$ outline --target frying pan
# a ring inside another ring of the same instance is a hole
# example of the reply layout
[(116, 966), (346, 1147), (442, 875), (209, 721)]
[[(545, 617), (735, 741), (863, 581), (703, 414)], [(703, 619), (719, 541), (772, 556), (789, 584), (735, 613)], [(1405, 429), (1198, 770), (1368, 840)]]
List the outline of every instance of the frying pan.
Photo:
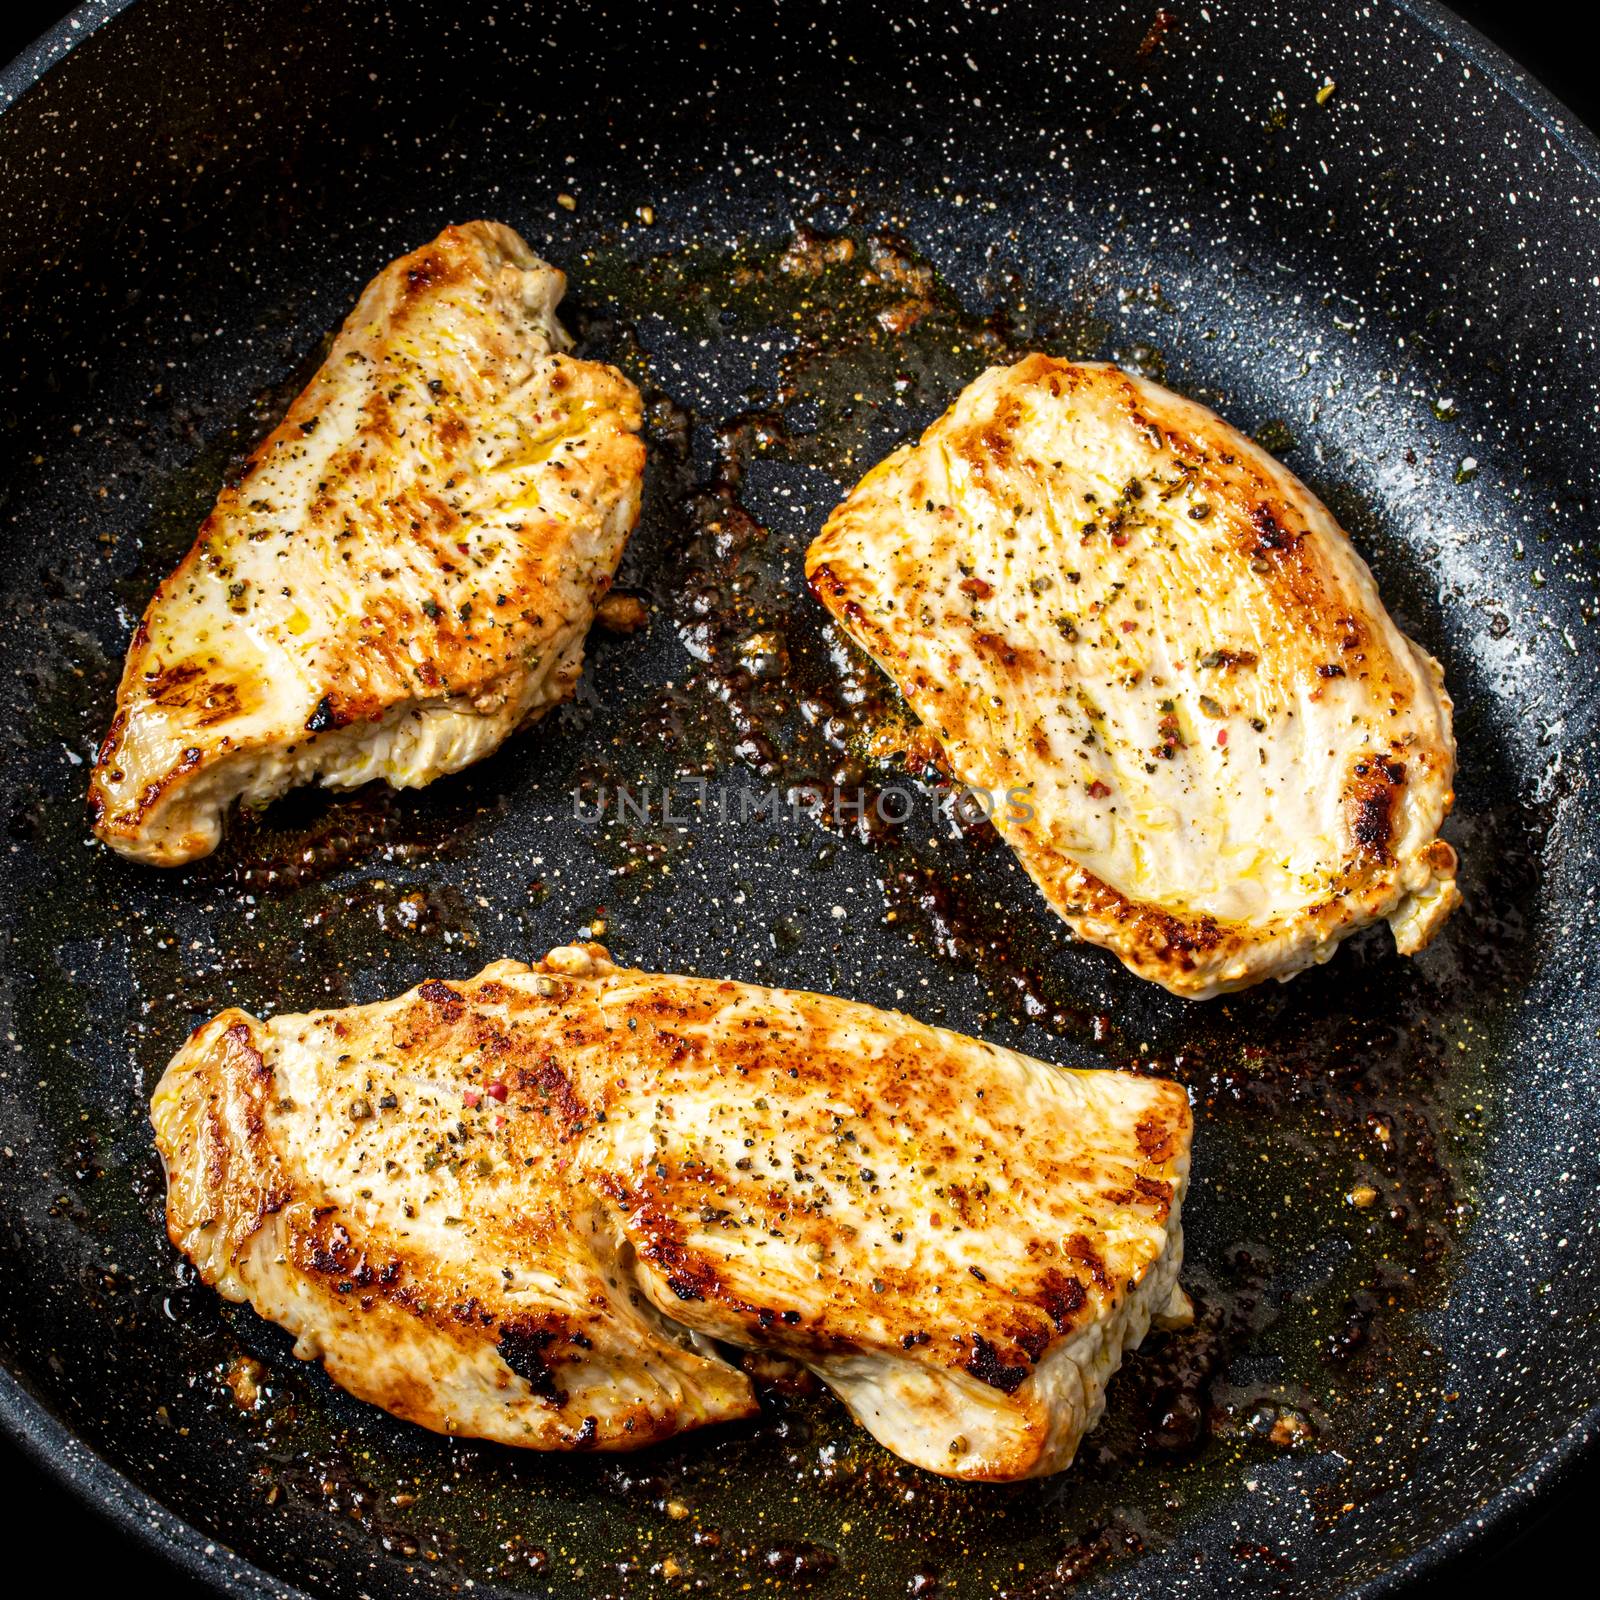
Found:
[[(0, 135), (3, 570), (0, 1203), (0, 1413), (43, 1460), (188, 1566), (236, 1594), (704, 1592), (1373, 1595), (1460, 1548), (1576, 1458), (1597, 1429), (1595, 841), (1594, 472), (1600, 453), (1595, 143), (1481, 40), (1430, 4), (942, 5), (583, 5), (475, 14), (413, 3), (219, 6), (90, 5), (5, 75)], [(904, 1009), (1062, 1062), (1171, 1073), (1191, 1088), (1199, 1115), (1186, 1276), (1200, 1320), (1132, 1357), (1072, 1472), (1003, 1489), (950, 1485), (886, 1457), (826, 1397), (767, 1391), (760, 1420), (631, 1457), (544, 1457), (426, 1435), (348, 1400), (260, 1320), (200, 1289), (167, 1246), (144, 1112), (152, 1079), (193, 1022), (231, 1001), (259, 1011), (368, 1000), (595, 929), (638, 964), (813, 987)], [(1298, 980), (1200, 1006), (1174, 1000), (1065, 936), (991, 832), (953, 797), (860, 755), (859, 728), (894, 709), (879, 678), (831, 637), (797, 577), (800, 552), (843, 487), (987, 365), (1029, 348), (1116, 359), (1213, 404), (1268, 443), (1329, 502), (1369, 560), (1400, 623), (1443, 660), (1458, 709), (1464, 912), (1412, 963), (1377, 930)], [(651, 605), (646, 633), (595, 640), (577, 702), (482, 766), (418, 795), (298, 796), (235, 828), (219, 855), (177, 874), (136, 870), (88, 842), (83, 785), (133, 619), (238, 457), (273, 421), (368, 276), (451, 220), (503, 218), (571, 276), (565, 315), (588, 352), (625, 365), (650, 399), (647, 506), (620, 580)], [(691, 786), (686, 819), (586, 821), (619, 787)], [(910, 821), (867, 829), (831, 799), (909, 784)], [(776, 790), (801, 802), (741, 826), (694, 796)]]

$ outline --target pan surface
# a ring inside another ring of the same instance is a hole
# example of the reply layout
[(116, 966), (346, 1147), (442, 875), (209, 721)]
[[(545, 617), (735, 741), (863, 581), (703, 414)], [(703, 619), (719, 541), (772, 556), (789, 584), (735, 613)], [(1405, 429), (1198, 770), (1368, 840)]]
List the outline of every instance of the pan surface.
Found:
[[(239, 1593), (740, 1594), (1364, 1594), (1387, 1588), (1505, 1513), (1587, 1444), (1597, 1425), (1595, 896), (1595, 471), (1600, 459), (1596, 147), (1496, 53), (1434, 6), (1251, 4), (571, 7), (466, 16), (417, 3), (208, 7), (150, 0), (82, 12), (79, 44), (46, 74), (19, 62), (0, 101), (0, 539), (3, 543), (0, 967), (0, 1408), (11, 1427), (115, 1513)], [(1072, 1472), (1007, 1489), (954, 1486), (892, 1460), (824, 1397), (766, 1393), (761, 1420), (630, 1457), (547, 1458), (424, 1434), (346, 1399), (274, 1329), (198, 1287), (167, 1245), (145, 1110), (152, 1081), (192, 1024), (229, 1002), (262, 1012), (367, 1000), (596, 931), (638, 965), (833, 990), (1068, 1062), (1165, 1072), (1189, 1085), (1199, 1114), (1186, 1276), (1200, 1320), (1130, 1358)], [(1458, 845), (1468, 905), (1420, 959), (1401, 962), (1379, 929), (1301, 979), (1201, 1006), (1175, 1001), (1067, 937), (979, 816), (861, 751), (861, 730), (895, 711), (882, 680), (829, 633), (798, 577), (800, 553), (843, 488), (985, 367), (1031, 348), (1118, 360), (1212, 404), (1260, 438), (1327, 500), (1371, 563), (1397, 620), (1444, 662), (1459, 714)], [(218, 856), (177, 874), (132, 869), (88, 841), (83, 787), (132, 623), (239, 455), (273, 422), (368, 276), (451, 220), (502, 218), (569, 274), (568, 325), (646, 390), (652, 442), (646, 508), (620, 581), (650, 601), (647, 633), (595, 640), (577, 702), (473, 771), (417, 795), (299, 796), (236, 828)], [(907, 821), (862, 825), (885, 788), (911, 797)], [(786, 797), (741, 823), (738, 794)]]

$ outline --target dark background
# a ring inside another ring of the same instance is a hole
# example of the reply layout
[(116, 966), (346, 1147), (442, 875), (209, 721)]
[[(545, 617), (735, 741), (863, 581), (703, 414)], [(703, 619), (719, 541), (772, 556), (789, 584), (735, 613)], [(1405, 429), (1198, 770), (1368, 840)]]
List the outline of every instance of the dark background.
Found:
[[(86, 1511), (81, 1503), (0, 1438), (0, 1503), (9, 1532), (29, 1534), (29, 1547), (41, 1556), (50, 1551), (56, 1579), (74, 1593), (94, 1594), (130, 1585), (134, 1593), (160, 1589), (173, 1600), (198, 1600), (212, 1591), (187, 1579)], [(1565, 1588), (1586, 1544), (1583, 1514), (1600, 1490), (1600, 1461), (1589, 1462), (1541, 1500), (1533, 1512), (1484, 1541), (1483, 1546), (1409, 1591), (1413, 1600), (1435, 1600), (1518, 1584), (1538, 1589)], [(1600, 131), (1600, 85), (1589, 53), (1573, 37), (1567, 7), (1539, 5), (1528, 0), (1462, 0), (1452, 8), (1535, 75), (1587, 124)], [(14, 0), (0, 12), (0, 63), (9, 60), (72, 8), (55, 0)]]

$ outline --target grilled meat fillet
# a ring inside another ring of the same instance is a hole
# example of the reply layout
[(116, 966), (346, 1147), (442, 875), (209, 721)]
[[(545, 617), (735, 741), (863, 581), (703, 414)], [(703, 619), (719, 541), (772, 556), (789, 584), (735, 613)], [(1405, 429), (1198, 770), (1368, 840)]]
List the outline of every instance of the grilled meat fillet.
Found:
[(565, 281), (508, 227), (481, 221), (454, 228), (386, 268), (365, 290), (318, 373), (234, 484), (224, 488), (190, 552), (158, 589), (131, 643), (113, 722), (91, 779), (91, 804), (99, 837), (126, 856), (157, 865), (183, 864), (216, 848), (226, 810), (237, 798), (255, 806), (309, 780), (349, 788), (377, 778), (416, 787), (477, 760), (570, 694), (580, 670), (585, 633), (637, 516), (644, 456), (639, 395), (617, 371), (563, 354), (569, 341), (553, 315)]
[(1130, 969), (1181, 995), (1204, 998), (1325, 961), (1347, 934), (1385, 918), (1402, 953), (1420, 950), (1458, 902), (1455, 853), (1437, 834), (1453, 802), (1452, 710), (1439, 665), (1393, 625), (1365, 564), (1327, 511), (1287, 469), (1207, 409), (1105, 364), (1072, 364), (1037, 355), (979, 377), (919, 441), (892, 453), (835, 511), (807, 555), (809, 582), (844, 630), (873, 655), (944, 748), (957, 777), (987, 798), (996, 825), (1054, 909), (1084, 938), (1114, 951)]
[(866, 1006), (811, 994), (619, 969), (594, 945), (555, 950), (536, 968), (502, 960), (464, 983), (427, 982), (396, 1001), (263, 1022), (231, 1010), (199, 1028), (165, 1071), (151, 1111), (168, 1176), (168, 1232), (209, 1283), (282, 1325), (351, 1393), (433, 1429), (539, 1448), (628, 1448), (754, 1409), (747, 1378), (710, 1341), (774, 1353), (811, 1367), (880, 1441), (910, 1461), (951, 1476), (1008, 1480), (1062, 1469), (1102, 1410), (1104, 1385), (1153, 1319), (1183, 1320), (1181, 1208), (1192, 1127), (1185, 1093), (1169, 1082), (1108, 1071), (1068, 1071)]

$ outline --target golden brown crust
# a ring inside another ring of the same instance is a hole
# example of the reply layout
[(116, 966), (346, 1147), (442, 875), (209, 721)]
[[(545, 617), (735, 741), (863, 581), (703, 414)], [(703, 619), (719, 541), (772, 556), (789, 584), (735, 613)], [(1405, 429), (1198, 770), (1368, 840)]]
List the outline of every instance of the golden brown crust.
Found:
[(1367, 570), (1324, 508), (1281, 466), (1207, 410), (1113, 368), (1035, 356), (985, 375), (921, 438), (874, 469), (831, 517), (807, 557), (814, 594), (878, 661), (943, 745), (958, 777), (994, 797), (1025, 795), (1026, 805), (997, 804), (994, 821), (1052, 904), (1084, 937), (1114, 950), (1132, 969), (1184, 995), (1211, 995), (1324, 960), (1341, 937), (1376, 918), (1392, 918), (1403, 946), (1422, 943), (1456, 903), (1452, 866), (1433, 847), (1454, 795), (1450, 706), (1438, 667), (1387, 618)]
[[(428, 982), (394, 1003), (263, 1023), (225, 1012), (180, 1051), (158, 1089), (152, 1112), (169, 1177), (169, 1232), (209, 1282), (289, 1326), (351, 1392), (423, 1425), (547, 1448), (622, 1448), (749, 1408), (745, 1379), (716, 1357), (684, 1349), (685, 1330), (791, 1357), (814, 1368), (886, 1443), (935, 1470), (998, 1479), (1057, 1469), (1068, 1461), (1122, 1352), (1169, 1300), (1182, 1250), (1177, 1225), (1192, 1126), (1186, 1097), (1174, 1084), (1110, 1073), (1067, 1073), (894, 1016), (826, 997), (617, 970), (597, 946), (555, 951), (537, 970), (502, 962), (466, 983)], [(957, 1435), (971, 1443), (961, 1460), (945, 1453)]]
[[(364, 291), (316, 376), (218, 499), (187, 556), (159, 587), (132, 640), (112, 724), (91, 779), (91, 806), (99, 836), (123, 852), (165, 866), (213, 848), (221, 811), (236, 794), (259, 800), (303, 780), (420, 782), (470, 761), (570, 691), (591, 611), (605, 592), (637, 510), (643, 458), (640, 399), (613, 368), (569, 358), (552, 312), (564, 280), (507, 227), (482, 222), (456, 227), (386, 268)], [(426, 737), (403, 720), (416, 712), (438, 718)], [(349, 753), (362, 739), (377, 747), (364, 762)]]

